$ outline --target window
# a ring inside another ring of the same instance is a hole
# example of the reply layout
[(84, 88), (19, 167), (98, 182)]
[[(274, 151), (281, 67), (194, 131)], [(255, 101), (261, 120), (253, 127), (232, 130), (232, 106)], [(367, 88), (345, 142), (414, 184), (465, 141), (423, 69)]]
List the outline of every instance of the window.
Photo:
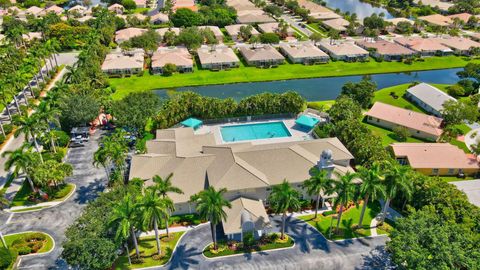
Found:
[(433, 169), (432, 170), (432, 174), (437, 175), (438, 175), (439, 171), (439, 169), (435, 168)]
[(455, 170), (456, 169), (448, 169), (448, 174), (451, 174), (449, 175), (454, 174)]
[(420, 131), (416, 131), (417, 134), (420, 134)]
[(380, 119), (376, 119), (377, 124), (379, 121), (380, 123)]
[(372, 117), (370, 116), (367, 117), (369, 118), (367, 119), (372, 120)]

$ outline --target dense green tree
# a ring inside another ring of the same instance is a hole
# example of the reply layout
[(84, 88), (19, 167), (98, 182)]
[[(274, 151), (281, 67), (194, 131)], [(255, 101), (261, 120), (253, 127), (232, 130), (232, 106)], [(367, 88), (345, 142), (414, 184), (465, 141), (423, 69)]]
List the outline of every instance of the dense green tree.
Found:
[(166, 63), (162, 69), (162, 74), (165, 76), (170, 76), (177, 71), (177, 67), (176, 65), (171, 63)]
[(226, 221), (227, 216), (224, 209), (226, 207), (231, 209), (231, 203), (222, 196), (228, 191), (224, 188), (217, 190), (213, 187), (209, 186), (207, 189), (203, 190), (196, 194), (191, 196), (190, 201), (196, 204), (196, 211), (201, 218), (210, 222), (210, 224), (214, 250), (217, 250), (216, 225), (223, 221)]
[(328, 112), (331, 119), (335, 122), (346, 120), (355, 119), (359, 119), (361, 115), (361, 108), (358, 102), (347, 96), (342, 95), (337, 98), (335, 102), (329, 110)]
[(55, 160), (48, 160), (44, 163), (39, 165), (35, 170), (33, 174), (33, 178), (37, 185), (44, 187), (49, 187), (52, 183), (56, 189), (59, 184), (63, 183), (66, 177), (73, 175), (73, 168), (71, 164), (67, 163), (59, 162)]
[(280, 40), (279, 36), (277, 34), (273, 33), (262, 33), (264, 34), (260, 34), (259, 37), (261, 42), (267, 44), (278, 44)]
[(385, 185), (386, 197), (385, 204), (382, 211), (382, 223), (386, 217), (387, 213), (390, 206), (390, 202), (401, 193), (407, 200), (411, 197), (413, 192), (413, 185), (409, 178), (411, 174), (411, 170), (409, 167), (398, 164), (396, 161), (385, 162)]
[(271, 4), (266, 6), (262, 9), (266, 12), (276, 17), (280, 17), (283, 13), (282, 9), (278, 6), (273, 4)]
[(32, 178), (33, 171), (38, 162), (40, 158), (38, 153), (34, 153), (29, 150), (27, 143), (21, 147), (15, 150), (11, 151), (5, 151), (2, 155), (2, 157), (8, 157), (8, 159), (6, 160), (4, 169), (7, 171), (13, 170), (13, 174), (17, 177), (19, 173), (24, 173), (32, 191), (35, 191), (35, 187)]
[(403, 22), (399, 22), (395, 27), (396, 32), (401, 33), (399, 34), (409, 35), (413, 34), (414, 30), (412, 23), (405, 21), (401, 21)]
[(183, 29), (178, 36), (175, 41), (177, 45), (183, 45), (187, 47), (189, 49), (196, 49), (200, 47), (204, 41), (204, 37), (197, 27), (189, 27), (184, 29)]
[(185, 27), (198, 26), (202, 25), (204, 21), (204, 17), (201, 13), (195, 12), (187, 8), (178, 8), (175, 13), (170, 16), (170, 19), (175, 27)]
[(292, 187), (286, 179), (280, 184), (273, 186), (270, 194), (268, 199), (271, 209), (277, 214), (282, 214), (281, 239), (285, 239), (285, 228), (287, 211), (299, 211), (301, 204), (300, 206), (299, 192)]
[(367, 109), (371, 106), (375, 91), (377, 90), (377, 86), (375, 82), (374, 82), (369, 78), (363, 78), (359, 83), (348, 82), (342, 86), (341, 96), (342, 94), (351, 98), (359, 104), (363, 109)]
[(78, 126), (84, 126), (88, 123), (94, 120), (97, 116), (99, 112), (100, 107), (96, 99), (88, 95), (85, 96), (83, 95), (72, 94), (63, 96), (60, 102), (60, 112), (61, 110), (60, 121), (64, 130), (69, 130), (73, 127)]
[(81, 239), (77, 241), (69, 241), (63, 245), (62, 257), (72, 266), (76, 266), (83, 269), (102, 270), (110, 268), (116, 258), (117, 246), (109, 240), (104, 238), (90, 238), (88, 239)]
[(455, 125), (463, 123), (465, 121), (471, 123), (477, 121), (479, 116), (478, 105), (474, 103), (470, 100), (462, 100), (457, 101), (451, 100), (446, 101), (443, 105), (442, 116), (444, 120), (447, 125)]
[(234, 24), (236, 17), (236, 11), (231, 7), (215, 5), (216, 6), (206, 6), (199, 9), (200, 13), (203, 14), (204, 23), (208, 25), (212, 25), (220, 27), (225, 27), (223, 26)]
[(130, 0), (122, 0), (121, 3), (124, 7), (125, 9), (129, 10), (133, 10), (137, 8), (137, 6), (135, 2), (136, 1)]
[(123, 42), (120, 46), (124, 46), (128, 48), (141, 48), (148, 52), (152, 52), (156, 50), (161, 39), (160, 35), (154, 30), (153, 29), (149, 29), (148, 31), (139, 36), (134, 37), (127, 41)]
[[(136, 253), (137, 258), (140, 258), (140, 253), (135, 232), (135, 226), (138, 222), (137, 210), (137, 205), (134, 201), (130, 196), (126, 196), (120, 201), (115, 204), (112, 210), (113, 211), (112, 216), (110, 222), (111, 227), (115, 229), (115, 239), (121, 242), (131, 237), (135, 247)], [(127, 248), (127, 256), (130, 256)]]

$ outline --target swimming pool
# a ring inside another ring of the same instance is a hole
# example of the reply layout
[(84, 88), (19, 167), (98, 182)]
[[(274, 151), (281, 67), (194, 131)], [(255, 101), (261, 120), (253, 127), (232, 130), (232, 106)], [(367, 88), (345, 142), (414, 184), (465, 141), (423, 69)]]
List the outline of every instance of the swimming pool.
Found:
[(290, 137), (292, 136), (288, 129), (283, 122), (279, 121), (280, 122), (269, 122), (265, 123), (245, 124), (239, 125), (225, 126), (221, 127), (220, 130), (224, 142), (230, 142), (250, 140), (263, 139), (271, 138)]

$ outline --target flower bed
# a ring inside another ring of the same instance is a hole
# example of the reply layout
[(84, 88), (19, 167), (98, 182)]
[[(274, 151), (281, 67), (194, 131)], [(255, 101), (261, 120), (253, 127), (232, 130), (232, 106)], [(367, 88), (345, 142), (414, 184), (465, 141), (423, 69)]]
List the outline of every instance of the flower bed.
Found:
[(5, 240), (9, 249), (14, 250), (20, 255), (38, 254), (43, 253), (50, 251), (53, 247), (53, 239), (48, 235), (44, 233), (38, 232), (25, 232), (27, 233), (14, 234), (5, 236)]
[(279, 233), (273, 233), (271, 234), (262, 236), (260, 239), (256, 240), (251, 239), (249, 240), (244, 240), (244, 242), (238, 242), (233, 240), (225, 241), (219, 241), (218, 244), (217, 250), (213, 249), (213, 243), (204, 249), (203, 253), (206, 257), (211, 258), (226, 256), (231, 255), (249, 253), (259, 251), (273, 250), (283, 248), (291, 247), (295, 244), (292, 238), (285, 234), (285, 238), (281, 239)]

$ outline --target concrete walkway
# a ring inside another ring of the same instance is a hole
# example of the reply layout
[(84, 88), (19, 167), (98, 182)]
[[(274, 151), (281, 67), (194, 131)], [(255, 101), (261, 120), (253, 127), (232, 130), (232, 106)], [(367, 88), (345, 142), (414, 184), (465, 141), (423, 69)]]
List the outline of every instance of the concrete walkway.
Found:
[[(372, 220), (370, 225), (371, 235), (372, 237), (378, 235), (376, 227), (377, 227), (379, 222), (381, 221), (383, 216), (382, 212), (381, 212), (373, 219)], [(386, 219), (394, 220), (400, 217), (402, 217), (402, 215), (392, 208), (390, 206), (389, 209), (387, 211)], [(383, 200), (381, 200), (380, 199), (381, 209), (383, 209), (385, 204)]]

